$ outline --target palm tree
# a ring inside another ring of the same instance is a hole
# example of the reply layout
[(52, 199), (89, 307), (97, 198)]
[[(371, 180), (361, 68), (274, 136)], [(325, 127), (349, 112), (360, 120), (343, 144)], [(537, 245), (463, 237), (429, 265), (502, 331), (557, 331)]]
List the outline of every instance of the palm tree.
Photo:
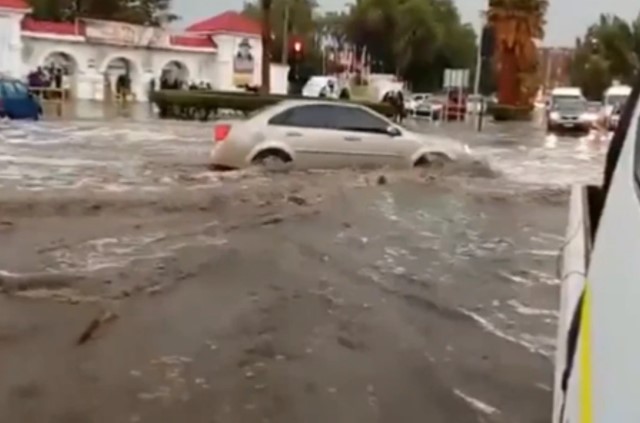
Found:
[(539, 82), (536, 76), (537, 72), (538, 56), (536, 41), (542, 39), (544, 35), (545, 16), (549, 4), (548, 0), (490, 0), (487, 15), (487, 21), (494, 29), (496, 48), (496, 63), (498, 71), (498, 99), (500, 104), (515, 106), (531, 106), (539, 86)]

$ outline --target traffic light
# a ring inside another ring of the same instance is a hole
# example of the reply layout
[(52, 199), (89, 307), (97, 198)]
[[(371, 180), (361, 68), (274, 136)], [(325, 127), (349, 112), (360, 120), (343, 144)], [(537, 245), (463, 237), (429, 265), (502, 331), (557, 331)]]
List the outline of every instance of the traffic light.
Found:
[(302, 43), (299, 41), (295, 41), (293, 47), (294, 53), (298, 53), (297, 54), (301, 53), (302, 49)]
[(480, 44), (481, 53), (481, 57), (487, 59), (493, 57), (495, 46), (495, 36), (493, 27), (489, 25), (485, 25), (482, 30)]

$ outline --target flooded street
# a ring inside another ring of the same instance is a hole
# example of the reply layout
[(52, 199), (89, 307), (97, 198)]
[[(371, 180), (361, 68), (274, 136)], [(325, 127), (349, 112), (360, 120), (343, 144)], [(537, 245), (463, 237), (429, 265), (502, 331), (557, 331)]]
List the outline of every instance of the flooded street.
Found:
[(413, 129), (443, 134), (467, 143), (479, 163), (459, 163), (440, 171), (355, 171), (264, 174), (253, 171), (213, 173), (206, 169), (212, 131), (210, 123), (152, 121), (124, 119), (107, 123), (90, 119), (0, 124), (0, 243), (0, 369), (0, 421), (33, 422), (275, 422), (477, 422), (532, 423), (549, 421), (551, 414), (552, 365), (558, 297), (558, 253), (563, 241), (569, 184), (599, 181), (607, 142), (593, 137), (549, 137), (535, 124), (488, 124), (480, 135), (465, 125), (430, 126), (408, 122)]

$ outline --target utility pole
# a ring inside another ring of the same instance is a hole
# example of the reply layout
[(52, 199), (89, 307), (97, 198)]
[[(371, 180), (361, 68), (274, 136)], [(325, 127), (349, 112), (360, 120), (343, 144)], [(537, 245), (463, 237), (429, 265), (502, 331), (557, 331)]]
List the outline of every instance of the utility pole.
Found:
[(283, 33), (282, 42), (283, 40), (282, 49), (282, 64), (286, 65), (288, 62), (288, 56), (289, 48), (288, 44), (290, 12), (290, 4), (287, 0), (284, 7), (284, 18)]
[(261, 75), (262, 79), (261, 90), (264, 95), (268, 95), (270, 92), (270, 71), (271, 53), (272, 37), (270, 13), (271, 13), (272, 0), (261, 0), (262, 18), (262, 52)]

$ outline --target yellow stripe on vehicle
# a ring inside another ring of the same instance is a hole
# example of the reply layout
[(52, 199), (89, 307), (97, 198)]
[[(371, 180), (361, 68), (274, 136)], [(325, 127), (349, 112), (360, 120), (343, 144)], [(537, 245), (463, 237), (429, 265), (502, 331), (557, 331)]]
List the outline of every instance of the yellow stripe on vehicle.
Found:
[(590, 289), (586, 283), (581, 314), (581, 319), (579, 341), (579, 370), (579, 410), (580, 412), (579, 423), (593, 423), (592, 380), (591, 320), (591, 298)]

